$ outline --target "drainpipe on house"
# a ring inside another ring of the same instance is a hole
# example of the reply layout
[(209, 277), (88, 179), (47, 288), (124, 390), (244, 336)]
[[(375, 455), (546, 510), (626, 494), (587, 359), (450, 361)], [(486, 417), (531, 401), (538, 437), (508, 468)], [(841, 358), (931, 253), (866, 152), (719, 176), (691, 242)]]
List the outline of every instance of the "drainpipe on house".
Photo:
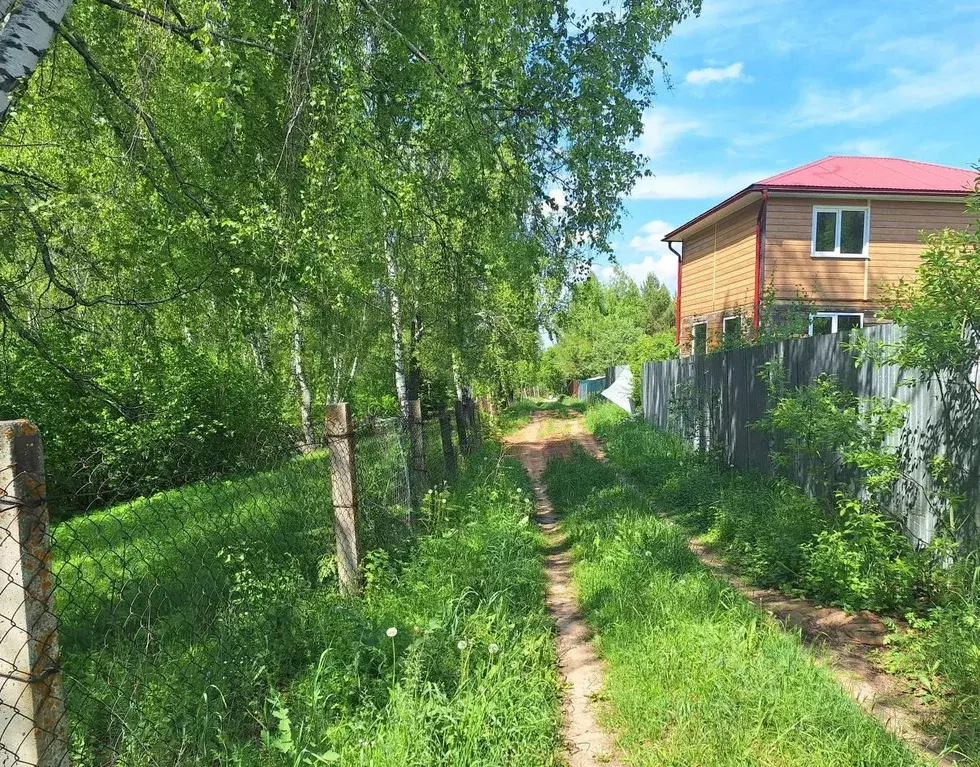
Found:
[(675, 345), (679, 346), (680, 341), (681, 323), (681, 290), (682, 282), (681, 278), (682, 266), (682, 254), (673, 248), (673, 242), (668, 242), (668, 247), (672, 253), (676, 255), (678, 259), (677, 282), (677, 291), (675, 303)]
[(754, 300), (753, 331), (757, 336), (760, 323), (761, 299), (764, 270), (764, 245), (766, 212), (768, 197), (768, 192), (763, 189), (759, 213), (757, 217), (756, 228), (756, 254)]

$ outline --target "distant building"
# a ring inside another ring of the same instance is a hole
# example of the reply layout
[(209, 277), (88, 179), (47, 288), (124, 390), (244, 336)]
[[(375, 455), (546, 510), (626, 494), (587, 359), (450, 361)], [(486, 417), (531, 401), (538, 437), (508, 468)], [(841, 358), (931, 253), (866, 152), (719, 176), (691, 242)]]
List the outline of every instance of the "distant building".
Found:
[(977, 181), (974, 171), (901, 159), (832, 156), (757, 182), (671, 232), (664, 239), (679, 256), (677, 307), (677, 340), (682, 356), (703, 352), (721, 343), (726, 334), (746, 334), (758, 325), (762, 291), (771, 284), (777, 301), (790, 301), (802, 290), (814, 307), (810, 325), (811, 334), (840, 332), (876, 322), (882, 284), (912, 278), (922, 250), (919, 232), (971, 226), (964, 203)]

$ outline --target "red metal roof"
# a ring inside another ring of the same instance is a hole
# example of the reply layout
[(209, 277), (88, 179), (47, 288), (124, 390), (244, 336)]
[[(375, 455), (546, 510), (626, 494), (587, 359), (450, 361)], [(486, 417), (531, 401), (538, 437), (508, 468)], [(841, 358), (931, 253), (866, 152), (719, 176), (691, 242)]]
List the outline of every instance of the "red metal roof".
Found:
[(757, 182), (754, 186), (766, 188), (816, 188), (839, 190), (852, 189), (927, 194), (964, 194), (973, 189), (978, 174), (971, 170), (901, 159), (875, 157), (831, 156)]
[(780, 192), (801, 191), (906, 195), (917, 196), (966, 196), (975, 189), (978, 182), (978, 171), (902, 159), (858, 156), (830, 156), (756, 182), (674, 230), (663, 238), (664, 242), (674, 241), (681, 233), (710, 217), (714, 220), (721, 211), (733, 203), (755, 193), (753, 197), (764, 191)]

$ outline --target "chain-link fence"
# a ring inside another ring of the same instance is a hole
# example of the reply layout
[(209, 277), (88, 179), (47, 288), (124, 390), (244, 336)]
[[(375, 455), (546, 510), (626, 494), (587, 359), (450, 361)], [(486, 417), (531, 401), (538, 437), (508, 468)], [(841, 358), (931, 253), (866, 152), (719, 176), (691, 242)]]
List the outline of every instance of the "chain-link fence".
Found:
[[(360, 590), (365, 559), (405, 557), (424, 521), (423, 490), (447, 479), (455, 464), (457, 449), (437, 418), (423, 422), (416, 407), (415, 418), (370, 418), (354, 422), (344, 404), (329, 409), (323, 444), (254, 445), (255, 466), (230, 473), (216, 456), (214, 475), (143, 498), (127, 491), (115, 499), (92, 472), (91, 482), (59, 481), (57, 466), (43, 467), (39, 434), (26, 422), (4, 422), (0, 441), (0, 593), (0, 765), (136, 765), (235, 762), (235, 745), (261, 741), (261, 712), (271, 690), (282, 689), (314, 665), (322, 650), (323, 621), (343, 618), (342, 604)], [(467, 415), (462, 443), (475, 441), (477, 419)], [(73, 487), (72, 493), (46, 492), (46, 487)]]

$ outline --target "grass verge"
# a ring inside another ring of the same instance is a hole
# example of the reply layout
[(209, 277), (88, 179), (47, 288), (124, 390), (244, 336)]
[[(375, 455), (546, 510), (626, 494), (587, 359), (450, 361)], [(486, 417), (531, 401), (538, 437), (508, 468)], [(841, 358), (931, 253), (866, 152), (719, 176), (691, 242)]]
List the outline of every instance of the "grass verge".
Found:
[(575, 551), (574, 577), (581, 602), (607, 665), (608, 725), (621, 733), (621, 744), (631, 765), (820, 765), (863, 765), (881, 767), (920, 764), (916, 757), (855, 705), (825, 670), (815, 665), (800, 647), (799, 639), (783, 632), (727, 585), (705, 569), (687, 548), (682, 532), (651, 513), (642, 493), (617, 481), (616, 471), (578, 449), (570, 459), (551, 462), (546, 473), (547, 488)]
[(273, 479), (264, 475), (192, 486), (73, 520), (54, 530), (72, 761), (80, 767), (108, 764), (315, 765), (553, 765), (559, 762), (559, 691), (551, 628), (544, 609), (537, 534), (525, 474), (490, 445), (468, 459), (453, 488), (426, 497), (421, 534), (386, 545), (395, 519), (369, 525), (365, 596), (354, 600), (338, 595), (331, 566), (329, 491), (322, 456), (308, 456), (278, 470)]
[(619, 408), (600, 406), (590, 409), (586, 416), (589, 429), (603, 440), (609, 465), (630, 478), (652, 508), (669, 516), (684, 532), (709, 544), (750, 581), (852, 609), (870, 607), (908, 619), (912, 630), (896, 633), (877, 659), (886, 670), (901, 673), (916, 686), (917, 694), (927, 703), (936, 704), (937, 717), (931, 729), (948, 748), (980, 764), (980, 575), (975, 558), (968, 557), (951, 568), (930, 567), (925, 556), (911, 552), (892, 530), (858, 525), (841, 515), (829, 513), (788, 481), (730, 470), (711, 457), (693, 452), (682, 439), (636, 419), (627, 420)]

